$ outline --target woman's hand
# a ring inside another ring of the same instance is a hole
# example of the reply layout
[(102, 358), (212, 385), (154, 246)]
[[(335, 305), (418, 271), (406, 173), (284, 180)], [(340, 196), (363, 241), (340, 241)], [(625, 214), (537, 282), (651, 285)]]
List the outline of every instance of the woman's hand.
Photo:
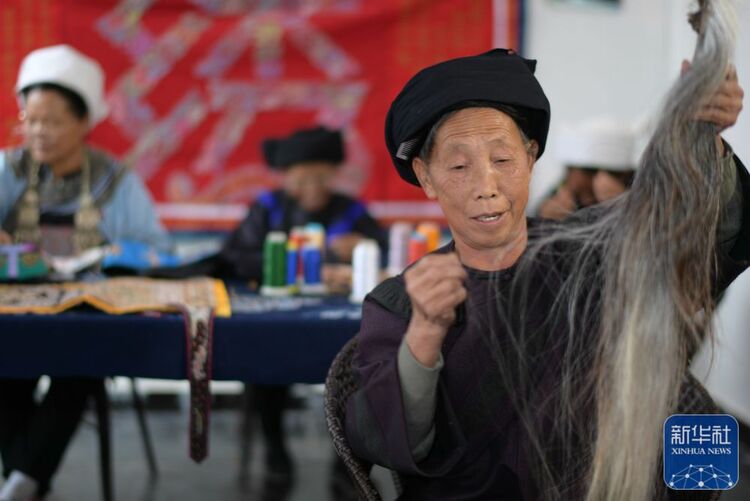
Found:
[(0, 245), (9, 245), (13, 243), (13, 240), (11, 236), (7, 233), (1, 230), (0, 231)]
[[(717, 127), (717, 134), (719, 134), (736, 123), (743, 106), (744, 91), (739, 83), (735, 65), (730, 65), (724, 80), (717, 91), (711, 98), (707, 104), (700, 110), (696, 116), (696, 120), (714, 123)], [(685, 74), (691, 67), (690, 63), (684, 59), (682, 65), (681, 74)], [(717, 138), (717, 144), (721, 156), (724, 156), (724, 150), (723, 143), (720, 138)]]
[[(736, 124), (742, 110), (742, 101), (746, 95), (740, 84), (737, 74), (737, 69), (732, 63), (727, 71), (723, 81), (716, 92), (696, 115), (694, 119), (715, 124), (717, 128), (716, 145), (719, 151), (719, 156), (724, 156), (724, 144), (719, 134)], [(690, 70), (690, 61), (683, 60), (680, 74), (683, 75)]]
[(739, 83), (735, 65), (730, 65), (724, 80), (717, 91), (699, 113), (697, 117), (700, 120), (713, 123), (717, 125), (719, 133), (734, 125), (736, 123), (743, 106), (744, 91)]
[(467, 291), (464, 285), (467, 275), (456, 253), (427, 255), (405, 273), (406, 291), (410, 298), (412, 306), (412, 315), (406, 335), (406, 341), (412, 353), (418, 362), (427, 367), (434, 367), (438, 360), (443, 341), (455, 319), (455, 308), (466, 300)]

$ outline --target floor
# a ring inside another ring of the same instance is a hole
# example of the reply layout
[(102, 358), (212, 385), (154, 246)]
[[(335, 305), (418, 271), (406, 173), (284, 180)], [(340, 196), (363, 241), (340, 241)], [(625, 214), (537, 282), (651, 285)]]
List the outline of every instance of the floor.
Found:
[[(295, 463), (295, 482), (289, 491), (269, 490), (263, 486), (263, 446), (260, 440), (252, 444), (250, 464), (244, 473), (239, 466), (240, 450), (241, 411), (223, 408), (237, 405), (221, 405), (212, 414), (209, 457), (200, 465), (192, 462), (187, 456), (187, 415), (178, 408), (185, 403), (167, 399), (167, 404), (153, 399), (147, 418), (155, 442), (159, 473), (156, 479), (150, 478), (133, 411), (129, 404), (116, 405), (112, 414), (116, 501), (176, 501), (219, 500), (224, 501), (247, 500), (276, 501), (339, 501), (329, 490), (334, 455), (330, 443), (323, 415), (321, 394), (302, 387), (304, 406), (287, 412), (285, 424), (290, 436), (289, 444)], [(94, 424), (83, 424), (65, 458), (47, 501), (97, 501), (101, 499), (98, 460), (98, 443)], [(724, 493), (721, 501), (747, 501), (750, 497), (750, 446), (742, 449), (742, 465), (738, 487)], [(375, 479), (386, 501), (395, 499), (395, 493), (388, 473), (384, 470), (375, 471)]]
[[(290, 490), (264, 487), (263, 450), (262, 439), (252, 443), (249, 467), (243, 472), (240, 467), (241, 446), (240, 433), (242, 422), (241, 412), (235, 409), (216, 409), (212, 412), (209, 457), (201, 464), (196, 464), (188, 458), (187, 429), (187, 414), (179, 410), (148, 410), (147, 419), (154, 439), (159, 472), (157, 479), (150, 479), (134, 411), (129, 406), (113, 409), (113, 462), (115, 474), (115, 501), (176, 501), (219, 500), (223, 501), (248, 500), (277, 501), (338, 501), (329, 488), (334, 454), (325, 425), (321, 395), (311, 394), (306, 397), (307, 408), (287, 411), (285, 424), (290, 436), (289, 445), (295, 464), (295, 480)], [(53, 491), (45, 501), (96, 501), (101, 499), (98, 460), (97, 434), (92, 422), (81, 427), (53, 484)], [(376, 479), (386, 499), (395, 499), (395, 494), (387, 471), (376, 472)]]

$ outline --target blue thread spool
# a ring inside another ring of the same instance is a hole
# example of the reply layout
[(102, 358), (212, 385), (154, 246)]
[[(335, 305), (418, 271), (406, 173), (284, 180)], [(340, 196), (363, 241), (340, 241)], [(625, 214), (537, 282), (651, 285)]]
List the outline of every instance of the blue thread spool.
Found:
[(322, 266), (322, 252), (317, 246), (303, 246), (302, 257), (304, 273), (304, 283), (306, 286), (313, 285), (318, 285), (322, 284), (321, 270)]
[(287, 243), (286, 256), (287, 261), (286, 266), (286, 285), (296, 292), (297, 288), (298, 266), (300, 259), (300, 252), (298, 243), (290, 239)]

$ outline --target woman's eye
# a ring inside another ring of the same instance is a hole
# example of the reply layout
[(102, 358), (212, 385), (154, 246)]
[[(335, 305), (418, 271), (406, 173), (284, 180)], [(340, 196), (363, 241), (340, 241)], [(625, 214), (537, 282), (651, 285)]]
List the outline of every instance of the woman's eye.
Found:
[(466, 167), (462, 164), (458, 164), (460, 165), (456, 165), (450, 168), (450, 170), (462, 170)]
[(511, 159), (505, 158), (500, 158), (493, 160), (493, 163), (498, 164), (500, 164), (508, 162)]

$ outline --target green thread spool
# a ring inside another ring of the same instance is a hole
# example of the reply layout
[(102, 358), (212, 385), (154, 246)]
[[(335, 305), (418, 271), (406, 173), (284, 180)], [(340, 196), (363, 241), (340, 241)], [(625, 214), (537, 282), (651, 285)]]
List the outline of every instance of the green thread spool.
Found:
[(264, 288), (285, 288), (286, 284), (286, 242), (287, 238), (285, 232), (269, 232), (264, 243), (263, 262), (263, 284)]

